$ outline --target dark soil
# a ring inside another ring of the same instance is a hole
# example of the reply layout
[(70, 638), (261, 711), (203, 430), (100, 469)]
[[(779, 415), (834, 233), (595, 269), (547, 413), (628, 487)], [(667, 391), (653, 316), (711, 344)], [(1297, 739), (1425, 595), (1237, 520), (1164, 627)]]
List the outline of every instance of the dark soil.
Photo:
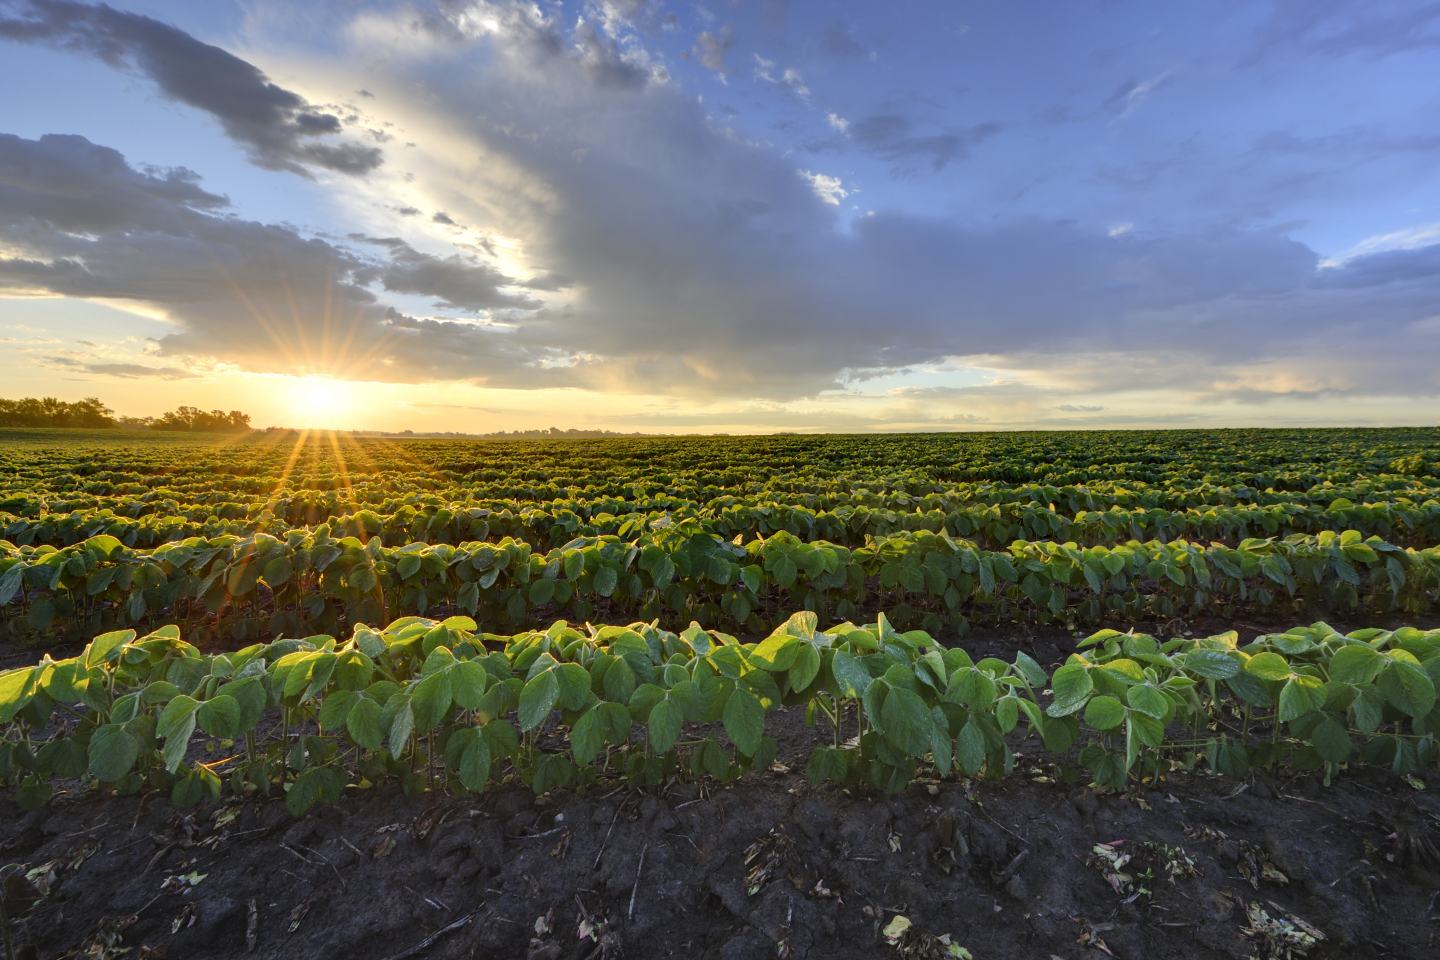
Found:
[[(390, 791), (350, 792), (340, 805), (296, 821), (274, 800), (180, 812), (164, 801), (63, 794), (46, 810), (28, 814), (0, 796), (0, 863), (22, 863), (39, 885), (7, 882), (13, 934), (21, 957), (550, 958), (799, 958), (944, 957), (941, 934), (982, 960), (1025, 958), (1435, 957), (1440, 929), (1440, 776), (1410, 782), (1379, 771), (1351, 771), (1326, 789), (1312, 778), (1239, 782), (1184, 775), (1128, 795), (1103, 795), (1022, 761), (1013, 778), (1000, 783), (917, 783), (894, 798), (811, 787), (784, 765), (734, 786), (706, 790), (692, 783), (642, 795), (614, 787), (538, 799), (519, 788), (461, 800), (432, 795), (412, 800)], [(900, 913), (913, 925), (898, 945), (887, 944), (881, 932)], [(1094, 853), (1101, 842), (1135, 859), (1117, 871)]]

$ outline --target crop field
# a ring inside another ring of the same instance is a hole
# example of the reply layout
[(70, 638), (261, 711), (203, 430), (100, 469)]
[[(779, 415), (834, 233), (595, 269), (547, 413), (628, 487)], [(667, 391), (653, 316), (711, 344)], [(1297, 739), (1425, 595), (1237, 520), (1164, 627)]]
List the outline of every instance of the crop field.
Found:
[(0, 430), (0, 847), (8, 956), (616, 957), (1434, 957), (1440, 928), (1440, 708), (1440, 431), (1346, 429), (531, 440), (409, 439), (282, 431), (215, 436), (72, 430)]

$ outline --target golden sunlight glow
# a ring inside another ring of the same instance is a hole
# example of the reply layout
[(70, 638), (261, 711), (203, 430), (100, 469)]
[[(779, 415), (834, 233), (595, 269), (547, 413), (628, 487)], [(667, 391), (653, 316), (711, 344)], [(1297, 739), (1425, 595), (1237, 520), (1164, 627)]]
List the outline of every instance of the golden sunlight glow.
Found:
[(285, 378), (288, 397), (286, 426), (305, 428), (349, 428), (367, 411), (355, 383), (318, 376)]

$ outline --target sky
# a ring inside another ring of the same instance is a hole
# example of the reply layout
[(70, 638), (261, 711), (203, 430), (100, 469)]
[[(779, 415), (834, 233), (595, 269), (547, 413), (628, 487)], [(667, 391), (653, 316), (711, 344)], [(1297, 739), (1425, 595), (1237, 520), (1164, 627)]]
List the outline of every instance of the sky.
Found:
[(100, 396), (123, 415), (154, 415), (182, 404), (247, 410), (257, 425), (480, 432), (554, 426), (652, 432), (848, 431), (1438, 423), (1440, 413), (1440, 3), (1371, 0), (846, 3), (773, 0), (540, 0), (133, 2), (110, 6), (51, 0), (0, 0), (0, 304), (0, 395)]

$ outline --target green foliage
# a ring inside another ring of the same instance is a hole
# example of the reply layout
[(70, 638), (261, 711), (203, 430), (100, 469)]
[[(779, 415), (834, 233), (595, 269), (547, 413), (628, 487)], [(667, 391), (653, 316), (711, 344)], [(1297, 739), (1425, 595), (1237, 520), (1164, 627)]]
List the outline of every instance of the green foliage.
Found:
[[(1166, 640), (1108, 629), (1092, 636), (1051, 675), (1022, 652), (1010, 663), (938, 647), (923, 631), (897, 631), (886, 617), (822, 629), (809, 612), (795, 615), (758, 643), (742, 643), (695, 625), (678, 635), (646, 623), (580, 629), (566, 623), (510, 636), (477, 632), (470, 619), (402, 618), (381, 631), (359, 624), (344, 643), (327, 636), (278, 640), (229, 653), (203, 654), (168, 627), (138, 638), (131, 632), (101, 635), (74, 658), (0, 673), (3, 777), (37, 803), (48, 795), (47, 779), (87, 777), (115, 789), (164, 788), (177, 803), (278, 788), (295, 814), (338, 799), (348, 783), (387, 775), (440, 788), (477, 791), (511, 775), (541, 791), (587, 782), (607, 771), (646, 783), (677, 773), (725, 778), (768, 765), (776, 747), (765, 731), (773, 712), (786, 706), (830, 725), (834, 735), (805, 761), (806, 776), (896, 790), (927, 764), (940, 776), (1003, 776), (1013, 765), (1014, 737), (1037, 735), (1043, 749), (1064, 753), (1079, 741), (1079, 761), (1099, 785), (1122, 786), (1129, 778), (1202, 763), (1224, 775), (1242, 775), (1256, 761), (1335, 768), (1372, 757), (1402, 772), (1437, 758), (1435, 677), (1440, 674), (1440, 630), (1359, 630), (1344, 636), (1323, 623), (1262, 636), (1240, 647), (1234, 634)], [(196, 754), (197, 735), (244, 744), (242, 756), (221, 773)], [(688, 731), (719, 722), (732, 748)], [(63, 706), (79, 722), (51, 728), (49, 717)], [(564, 747), (548, 737), (552, 718)]]

